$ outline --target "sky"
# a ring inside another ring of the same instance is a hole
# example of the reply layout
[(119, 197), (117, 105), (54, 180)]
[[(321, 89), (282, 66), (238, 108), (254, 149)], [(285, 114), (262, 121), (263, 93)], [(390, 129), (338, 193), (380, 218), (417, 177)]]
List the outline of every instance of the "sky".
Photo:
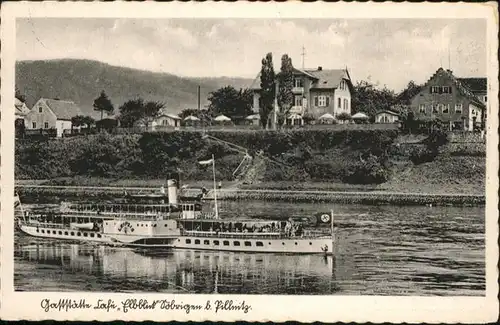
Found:
[(451, 68), (457, 77), (486, 77), (486, 20), (478, 19), (267, 19), (184, 19), (42, 18), (18, 18), (16, 33), (16, 60), (32, 60), (66, 58), (80, 58), (96, 60), (114, 65), (192, 77), (214, 77), (223, 76), (255, 78), (261, 67), (261, 60), (268, 52), (272, 52), (275, 70), (280, 70), (281, 56), (286, 53), (290, 56), (295, 67), (332, 69), (347, 68), (354, 83), (361, 80), (369, 80), (381, 87), (386, 86), (396, 91), (401, 91), (410, 80), (423, 84), (439, 67)]

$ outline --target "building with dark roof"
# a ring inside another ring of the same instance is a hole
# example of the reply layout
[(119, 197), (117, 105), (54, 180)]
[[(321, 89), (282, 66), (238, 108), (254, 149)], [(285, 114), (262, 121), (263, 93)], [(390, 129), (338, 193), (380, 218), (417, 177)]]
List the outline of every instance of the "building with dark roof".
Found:
[(410, 107), (416, 119), (423, 120), (437, 119), (448, 124), (450, 130), (466, 130), (471, 131), (483, 128), (485, 120), (486, 108), (485, 102), (478, 97), (479, 90), (486, 86), (486, 80), (476, 83), (471, 80), (478, 80), (484, 78), (457, 78), (453, 75), (452, 71), (439, 68), (431, 77), (422, 88), (421, 91), (412, 98)]
[(25, 118), (25, 125), (27, 129), (57, 129), (57, 137), (61, 137), (65, 130), (70, 130), (72, 127), (71, 119), (78, 115), (83, 115), (78, 105), (71, 101), (55, 99), (40, 98), (35, 104)]
[[(354, 88), (347, 69), (325, 69), (319, 67), (316, 69), (306, 69), (302, 70), (294, 68), (294, 86), (292, 90), (294, 97), (294, 102), (287, 120), (287, 124), (295, 125), (299, 124), (303, 124), (303, 118), (304, 114), (309, 114), (316, 118), (328, 113), (335, 117), (339, 114), (344, 113), (351, 114), (351, 96)], [(260, 106), (260, 72), (250, 88), (254, 91), (253, 104), (253, 108), (254, 112), (259, 112)]]

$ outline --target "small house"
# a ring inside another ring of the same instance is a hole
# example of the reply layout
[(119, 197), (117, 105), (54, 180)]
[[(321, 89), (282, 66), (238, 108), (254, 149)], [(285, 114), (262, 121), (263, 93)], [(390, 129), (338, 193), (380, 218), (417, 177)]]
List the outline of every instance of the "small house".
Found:
[(15, 99), (15, 119), (24, 119), (25, 117), (30, 111), (24, 102), (16, 98)]
[(388, 110), (383, 110), (385, 111), (381, 111), (375, 114), (375, 123), (394, 123), (398, 122), (400, 117), (398, 113)]
[(175, 128), (180, 126), (182, 120), (179, 116), (171, 114), (163, 113), (160, 114), (160, 115), (155, 118), (152, 122), (153, 129), (168, 128)]
[(61, 137), (65, 130), (72, 129), (72, 118), (78, 115), (83, 115), (78, 105), (71, 101), (55, 99), (40, 98), (26, 115), (25, 118), (25, 125), (26, 129), (56, 129), (57, 137)]

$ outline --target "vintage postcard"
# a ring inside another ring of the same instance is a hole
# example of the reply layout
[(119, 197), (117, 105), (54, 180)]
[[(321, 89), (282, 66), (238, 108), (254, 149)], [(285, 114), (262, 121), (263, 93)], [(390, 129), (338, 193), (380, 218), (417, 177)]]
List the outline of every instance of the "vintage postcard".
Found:
[(1, 5), (1, 318), (7, 320), (168, 320), (345, 322), (484, 323), (498, 319), (498, 38), (497, 4), (397, 3), (84, 3), (26, 2)]

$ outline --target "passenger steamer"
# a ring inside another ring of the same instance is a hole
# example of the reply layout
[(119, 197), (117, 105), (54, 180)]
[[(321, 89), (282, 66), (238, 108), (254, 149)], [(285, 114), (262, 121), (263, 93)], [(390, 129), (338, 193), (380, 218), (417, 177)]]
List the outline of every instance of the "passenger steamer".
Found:
[[(263, 220), (232, 218), (220, 219), (218, 214), (217, 195), (214, 175), (214, 198), (215, 208), (213, 214), (203, 213), (201, 203), (177, 203), (177, 186), (174, 180), (168, 180), (168, 203), (152, 204), (78, 204), (62, 205), (60, 213), (51, 214), (31, 214), (23, 212), (19, 224), (20, 229), (29, 235), (50, 238), (79, 240), (144, 247), (170, 247), (182, 249), (251, 252), (295, 253), (308, 254), (315, 253), (332, 254), (334, 242), (333, 215), (323, 215), (321, 219), (325, 220), (325, 216), (331, 221), (331, 232), (327, 234), (305, 229), (302, 224), (294, 222), (292, 218), (288, 220)], [(215, 162), (213, 158), (203, 163), (212, 163), (215, 172)]]

